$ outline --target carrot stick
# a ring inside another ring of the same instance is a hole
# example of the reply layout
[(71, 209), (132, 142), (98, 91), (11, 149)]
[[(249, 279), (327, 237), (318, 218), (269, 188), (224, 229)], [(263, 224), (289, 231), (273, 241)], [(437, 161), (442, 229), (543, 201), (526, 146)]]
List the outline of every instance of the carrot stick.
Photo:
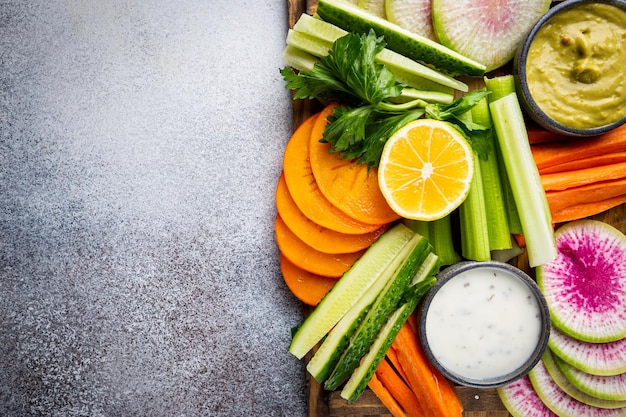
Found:
[(335, 254), (356, 252), (365, 249), (371, 245), (388, 227), (384, 226), (378, 229), (373, 232), (361, 234), (348, 234), (342, 233), (320, 226), (306, 217), (297, 206), (288, 190), (283, 174), (279, 179), (276, 191), (276, 205), (278, 213), (291, 231), (306, 244), (321, 252)]
[(559, 223), (571, 221), (584, 218), (601, 213), (626, 202), (626, 194), (625, 194), (611, 198), (588, 203), (583, 203), (571, 206), (552, 214), (554, 223)]
[(621, 163), (606, 165), (581, 169), (580, 170), (541, 175), (541, 181), (545, 191), (561, 190), (593, 183), (626, 177), (626, 164)]
[(531, 150), (538, 169), (540, 170), (550, 166), (585, 158), (610, 153), (626, 151), (626, 124), (625, 124), (606, 133), (592, 138), (571, 139), (557, 142), (533, 145), (531, 146)]
[(352, 253), (340, 254), (328, 254), (320, 252), (307, 245), (294, 234), (285, 224), (279, 215), (277, 215), (274, 226), (275, 234), (275, 238), (281, 253), (290, 261), (300, 268), (317, 275), (333, 278), (340, 278), (354, 263), (364, 252), (364, 250)]
[(546, 174), (562, 172), (567, 172), (592, 167), (626, 162), (626, 151), (617, 152), (594, 156), (551, 166), (544, 168), (539, 171), (541, 175)]
[(394, 417), (407, 417), (405, 412), (396, 400), (387, 389), (376, 376), (375, 374), (374, 374), (368, 384), (368, 386), (380, 400)]
[(338, 104), (330, 104), (323, 109), (315, 123), (310, 136), (310, 164), (316, 182), (322, 194), (334, 205), (343, 212), (351, 217), (368, 224), (386, 224), (399, 219), (399, 215), (392, 210), (388, 204), (379, 187), (377, 171), (368, 169), (367, 164), (357, 164), (352, 160), (344, 159), (339, 152), (330, 153), (330, 143), (322, 143), (323, 133), (328, 123), (327, 118), (332, 115)]
[(402, 367), (399, 362), (398, 359), (397, 353), (393, 347), (390, 347), (387, 351), (386, 356), (390, 363), (391, 363), (398, 373), (403, 379), (406, 383), (407, 379), (406, 373), (402, 368)]
[(553, 142), (563, 140), (567, 138), (566, 136), (553, 132), (539, 126), (535, 125), (531, 125), (527, 127), (527, 134), (530, 145), (542, 143)]
[(387, 389), (400, 405), (408, 414), (411, 417), (420, 417), (425, 416), (423, 409), (418, 400), (415, 394), (396, 371), (392, 367), (387, 360), (382, 360), (376, 371), (376, 375), (380, 381)]
[(626, 178), (617, 178), (619, 179), (594, 183), (559, 191), (547, 191), (546, 195), (551, 212), (554, 213), (561, 211), (569, 207), (585, 203), (591, 203), (609, 199), (626, 194)]
[(332, 278), (324, 277), (316, 275), (301, 269), (291, 263), (285, 256), (281, 254), (280, 259), (280, 265), (282, 274), (285, 282), (289, 289), (299, 300), (308, 305), (312, 306), (316, 306), (332, 287), (333, 287), (337, 280)]
[(462, 417), (463, 407), (459, 397), (454, 388), (434, 366), (429, 362), (422, 349), (415, 334), (406, 322), (401, 328), (393, 343), (400, 362), (407, 375), (409, 385), (417, 397), (427, 415), (441, 417)]

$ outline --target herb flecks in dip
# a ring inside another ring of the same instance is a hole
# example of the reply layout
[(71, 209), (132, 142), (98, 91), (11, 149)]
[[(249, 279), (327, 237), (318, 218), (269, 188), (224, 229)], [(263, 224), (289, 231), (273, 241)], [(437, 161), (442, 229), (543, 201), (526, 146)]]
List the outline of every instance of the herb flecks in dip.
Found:
[(621, 119), (626, 113), (626, 12), (610, 4), (586, 3), (563, 10), (551, 18), (538, 31), (529, 48), (526, 67), (529, 90), (537, 105), (549, 116), (563, 125), (578, 129), (601, 127)]
[(469, 269), (445, 282), (433, 298), (426, 314), (425, 332), (428, 345), (435, 359), (453, 374), (476, 381), (501, 377), (517, 370), (532, 356), (539, 342), (542, 320), (538, 301), (527, 285), (510, 272), (502, 269), (486, 267)]

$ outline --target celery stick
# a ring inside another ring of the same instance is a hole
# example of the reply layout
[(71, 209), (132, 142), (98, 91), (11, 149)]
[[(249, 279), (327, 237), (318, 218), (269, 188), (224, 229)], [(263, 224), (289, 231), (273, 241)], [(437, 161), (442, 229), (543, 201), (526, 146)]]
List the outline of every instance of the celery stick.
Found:
[(484, 77), (484, 81), (487, 88), (491, 93), (489, 96), (490, 103), (491, 102), (495, 101), (515, 91), (515, 86), (514, 77), (511, 75), (504, 75), (491, 78)]
[[(489, 242), (489, 247), (491, 251), (512, 248), (511, 239), (506, 206), (503, 189), (496, 145), (495, 133), (489, 136), (489, 147), (487, 153), (487, 159), (479, 158), (480, 173), (481, 177), (487, 218), (487, 223)], [(471, 110), (473, 120), (478, 123), (485, 125), (492, 125), (487, 98), (483, 98)]]
[(443, 218), (429, 222), (429, 240), (433, 248), (433, 252), (441, 259), (442, 265), (452, 265), (461, 261), (461, 257), (458, 254), (455, 248), (452, 230), (451, 213)]
[(557, 252), (551, 215), (544, 190), (540, 180), (539, 173), (531, 153), (527, 132), (519, 102), (515, 93), (511, 93), (490, 103), (490, 109), (502, 155), (520, 217), (523, 232), (525, 236), (530, 266), (535, 267), (554, 260), (557, 256)]
[(429, 224), (431, 222), (417, 220), (407, 219), (403, 219), (403, 223), (412, 230), (425, 238), (430, 241)]

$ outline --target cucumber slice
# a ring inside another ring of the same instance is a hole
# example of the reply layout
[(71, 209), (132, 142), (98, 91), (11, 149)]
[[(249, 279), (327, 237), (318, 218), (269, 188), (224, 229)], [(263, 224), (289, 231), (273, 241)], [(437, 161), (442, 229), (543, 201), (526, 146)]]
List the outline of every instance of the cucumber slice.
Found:
[(335, 368), (324, 384), (325, 389), (331, 391), (335, 390), (350, 377), (352, 373), (358, 366), (360, 361), (370, 348), (376, 336), (393, 311), (397, 308), (403, 295), (421, 264), (432, 250), (426, 238), (416, 234), (409, 243), (411, 250), (409, 256), (404, 258), (403, 262), (393, 273), (393, 279), (389, 280), (383, 289), (378, 295), (374, 303), (352, 337), (347, 349), (343, 352)]
[[(434, 270), (430, 275), (414, 286), (414, 296), (391, 314), (389, 318), (376, 337), (369, 351), (362, 359), (358, 367), (351, 375), (341, 392), (341, 397), (351, 402), (355, 402), (363, 392), (380, 364), (401, 328), (412, 313), (423, 295), (433, 286), (436, 281)], [(436, 255), (432, 254), (436, 259)]]
[(497, 2), (480, 2), (473, 0), (432, 0), (432, 17), (437, 37), (442, 44), (459, 53), (485, 65), (487, 72), (500, 67), (512, 59), (519, 44), (524, 36), (538, 19), (547, 11), (550, 5), (551, 0), (502, 0)]
[(534, 390), (545, 405), (554, 413), (559, 416), (566, 417), (582, 416), (587, 417), (624, 417), (626, 414), (626, 408), (606, 409), (592, 406), (581, 402), (575, 399), (562, 390), (551, 377), (542, 360), (535, 366), (528, 375)]
[(568, 381), (581, 391), (600, 399), (616, 401), (626, 401), (626, 373), (609, 376), (602, 376), (590, 374), (582, 371), (570, 365), (555, 355), (551, 356), (562, 374), (566, 377)]
[(297, 48), (291, 46), (287, 46), (283, 52), (283, 60), (287, 65), (292, 67), (300, 71), (304, 71), (309, 72), (313, 70), (314, 66), (319, 60), (319, 58)]
[(394, 278), (394, 274), (403, 262), (410, 254), (414, 247), (410, 241), (388, 265), (384, 271), (367, 291), (347, 313), (343, 316), (326, 337), (316, 352), (307, 365), (307, 370), (317, 381), (321, 383), (327, 379), (339, 361), (342, 354), (349, 345), (350, 339), (360, 324), (374, 302), (378, 296), (388, 283)]
[(389, 48), (400, 54), (451, 75), (481, 76), (485, 74), (485, 66), (450, 49), (436, 42), (407, 30), (386, 20), (372, 15), (348, 2), (340, 0), (318, 0), (317, 14), (325, 21), (333, 24), (347, 31), (354, 31), (366, 34), (370, 29), (374, 29), (378, 36), (384, 36)]
[(388, 230), (375, 242), (365, 252), (341, 278), (305, 320), (295, 333), (290, 344), (289, 352), (300, 359), (313, 348), (350, 309), (372, 284), (407, 243), (416, 234), (400, 222)]
[(567, 394), (573, 398), (581, 402), (595, 407), (604, 408), (621, 408), (626, 407), (626, 401), (622, 401), (606, 400), (598, 398), (582, 391), (572, 384), (560, 370), (554, 360), (553, 355), (547, 349), (542, 358), (543, 364), (553, 381)]
[[(377, 55), (376, 60), (380, 63), (386, 65), (398, 80), (414, 87), (421, 88), (424, 80), (464, 92), (468, 91), (468, 85), (440, 72), (419, 63), (389, 49), (385, 48)], [(319, 52), (308, 51), (319, 57), (325, 56), (335, 40), (346, 35), (347, 31), (333, 24), (303, 13), (294, 25), (293, 31), (302, 33), (319, 40), (322, 46), (314, 46)], [(290, 44), (304, 50), (314, 47), (308, 45), (310, 38), (298, 39), (303, 44), (298, 44), (293, 38)], [(435, 89), (427, 83), (424, 87), (429, 90)], [(288, 34), (288, 45), (289, 43), (289, 32)], [(414, 82), (411, 77), (416, 78)]]
[(432, 11), (431, 0), (385, 0), (386, 19), (395, 24), (411, 32), (432, 40), (436, 40), (436, 36), (434, 30), (432, 20)]
[(603, 222), (592, 220), (579, 220), (567, 224), (559, 228), (555, 233), (558, 254), (557, 259), (537, 268), (537, 282), (545, 296), (554, 326), (570, 336), (580, 340), (597, 343), (615, 341), (626, 337), (626, 236), (615, 228)]

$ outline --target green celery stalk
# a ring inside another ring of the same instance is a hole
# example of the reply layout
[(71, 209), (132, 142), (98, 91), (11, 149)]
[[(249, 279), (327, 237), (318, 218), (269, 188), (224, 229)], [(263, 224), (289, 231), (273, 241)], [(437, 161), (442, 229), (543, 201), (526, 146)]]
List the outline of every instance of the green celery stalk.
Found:
[(531, 153), (527, 132), (519, 102), (515, 93), (511, 93), (490, 103), (490, 109), (503, 159), (517, 207), (524, 236), (525, 236), (530, 266), (535, 267), (554, 260), (557, 255), (557, 251), (551, 215), (544, 190), (540, 180), (539, 173)]
[[(517, 207), (515, 203), (508, 176), (503, 160), (499, 142), (496, 140), (495, 142), (502, 188), (504, 204), (506, 209), (509, 228), (509, 232), (513, 234), (522, 234), (522, 228)], [(511, 93), (515, 92), (514, 76), (510, 75), (504, 75), (491, 78), (484, 78), (485, 85), (491, 93), (489, 96), (489, 103), (497, 100)]]
[(429, 226), (430, 222), (410, 219), (403, 219), (404, 224), (408, 227), (413, 231), (424, 237), (430, 241)]
[[(510, 249), (512, 246), (506, 205), (501, 177), (501, 172), (499, 164), (499, 159), (496, 148), (497, 147), (495, 133), (489, 136), (489, 147), (487, 153), (487, 159), (479, 158), (480, 175), (481, 175), (484, 200), (486, 210), (489, 245), (491, 251), (497, 250)], [(475, 105), (471, 111), (473, 120), (478, 123), (485, 125), (492, 125), (487, 98), (484, 98)]]
[(461, 258), (455, 249), (452, 228), (451, 213), (443, 218), (428, 222), (429, 230), (429, 240), (433, 248), (433, 252), (440, 258), (442, 265), (452, 265), (461, 261)]

